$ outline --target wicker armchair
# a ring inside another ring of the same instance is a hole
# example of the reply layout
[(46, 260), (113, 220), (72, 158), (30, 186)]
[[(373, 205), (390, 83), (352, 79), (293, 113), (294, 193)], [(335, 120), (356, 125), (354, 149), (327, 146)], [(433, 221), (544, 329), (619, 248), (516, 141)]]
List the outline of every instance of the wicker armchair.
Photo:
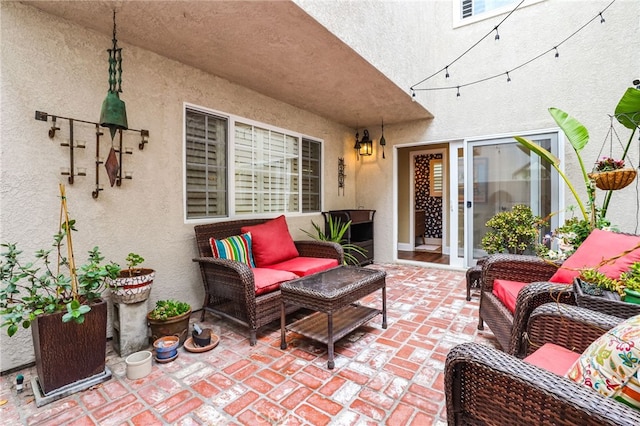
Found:
[[(455, 347), (448, 354), (445, 367), (445, 389), (448, 424), (453, 425), (595, 425), (640, 425), (640, 412), (584, 386), (540, 368), (493, 348), (475, 343), (466, 343)], [(572, 306), (552, 303), (538, 308), (532, 313), (528, 331), (532, 344), (531, 349), (549, 341), (570, 348), (576, 352), (583, 351), (594, 340), (619, 322), (619, 318)]]
[[(250, 334), (250, 345), (255, 345), (257, 329), (275, 320), (280, 318), (281, 300), (279, 290), (256, 296), (253, 273), (248, 265), (235, 261), (213, 258), (209, 240), (212, 238), (221, 239), (240, 234), (242, 226), (250, 226), (263, 223), (267, 219), (252, 219), (221, 222), (194, 226), (196, 241), (200, 257), (192, 260), (199, 263), (205, 291), (202, 316), (203, 320), (206, 311), (234, 321), (249, 328)], [(300, 256), (337, 259), (341, 265), (344, 254), (341, 246), (337, 243), (314, 241), (296, 241), (295, 244)], [(292, 306), (289, 312), (297, 309)]]
[[(557, 270), (557, 265), (551, 264), (535, 256), (507, 254), (491, 255), (482, 265), (478, 330), (483, 330), (485, 321), (506, 353), (523, 357), (522, 341), (524, 331), (531, 314), (536, 307), (549, 302), (557, 302), (575, 305), (575, 300), (571, 286), (546, 282)], [(492, 293), (494, 279), (499, 279), (531, 283), (523, 288), (518, 295), (515, 312), (512, 314), (502, 302)]]

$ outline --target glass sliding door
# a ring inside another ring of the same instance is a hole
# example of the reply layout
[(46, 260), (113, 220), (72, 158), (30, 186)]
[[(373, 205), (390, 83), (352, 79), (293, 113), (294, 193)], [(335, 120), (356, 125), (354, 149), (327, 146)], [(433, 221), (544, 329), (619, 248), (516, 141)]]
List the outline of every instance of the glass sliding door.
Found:
[[(544, 218), (559, 210), (558, 176), (550, 165), (511, 138), (502, 138), (490, 140), (468, 141), (466, 148), (465, 201), (466, 227), (466, 236), (465, 243), (467, 255), (466, 264), (470, 265), (474, 263), (473, 259), (477, 259), (487, 254), (481, 247), (481, 241), (487, 230), (485, 223), (496, 213), (509, 210), (516, 204), (524, 204), (530, 206), (535, 214)], [(527, 137), (558, 156), (558, 142), (556, 132), (547, 134), (529, 135)], [(542, 233), (557, 227), (558, 215), (553, 215), (551, 224)]]

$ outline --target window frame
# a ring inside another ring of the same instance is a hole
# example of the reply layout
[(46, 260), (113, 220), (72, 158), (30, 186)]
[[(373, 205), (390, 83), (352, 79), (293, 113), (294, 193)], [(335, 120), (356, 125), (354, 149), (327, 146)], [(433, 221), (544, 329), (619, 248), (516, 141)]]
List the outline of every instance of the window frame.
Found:
[[(453, 12), (452, 16), (453, 24), (453, 28), (456, 28), (482, 21), (503, 14), (509, 13), (519, 2), (518, 0), (514, 0), (513, 3), (474, 15), (473, 14), (469, 17), (465, 18), (462, 17), (462, 5), (464, 0), (455, 0), (452, 2), (453, 6)], [(519, 9), (539, 3), (548, 0), (526, 0)]]
[[(323, 168), (325, 153), (325, 144), (323, 139), (315, 137), (236, 115), (189, 103), (184, 101), (183, 106), (182, 146), (183, 152), (182, 162), (183, 178), (183, 219), (185, 224), (207, 223), (239, 219), (268, 218), (283, 214), (294, 217), (299, 216), (317, 215), (323, 211), (324, 201), (324, 172)], [(235, 155), (236, 142), (235, 144), (236, 123), (239, 123), (272, 131), (282, 133), (286, 136), (296, 137), (299, 142), (298, 151), (299, 171), (298, 175), (299, 195), (299, 209), (294, 212), (265, 212), (237, 215), (235, 206), (236, 198)], [(227, 211), (225, 216), (221, 216), (198, 218), (189, 218), (187, 210), (187, 166), (186, 162), (187, 156), (186, 123), (187, 109), (219, 117), (227, 120), (227, 163), (226, 167), (228, 188), (227, 193)], [(303, 212), (303, 199), (302, 182), (304, 178), (302, 171), (302, 149), (303, 139), (319, 144), (319, 163), (320, 167), (319, 176), (319, 211)]]

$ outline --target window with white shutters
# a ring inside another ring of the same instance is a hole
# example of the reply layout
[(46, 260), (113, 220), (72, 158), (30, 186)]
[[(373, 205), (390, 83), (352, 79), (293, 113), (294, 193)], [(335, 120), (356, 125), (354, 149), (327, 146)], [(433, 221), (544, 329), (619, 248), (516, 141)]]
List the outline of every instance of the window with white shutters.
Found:
[[(321, 142), (284, 130), (260, 123), (252, 123), (239, 117), (230, 116), (226, 118), (187, 107), (185, 132), (186, 150), (186, 209), (187, 219), (283, 213), (321, 212)], [(232, 187), (228, 187), (227, 182), (233, 182)], [(228, 129), (234, 130), (227, 137)]]
[[(497, 12), (501, 12), (506, 10), (508, 6), (515, 6), (520, 0), (460, 0), (460, 10), (462, 19), (469, 18), (473, 16), (477, 16), (484, 13), (496, 11)], [(503, 9), (505, 10), (498, 10)]]

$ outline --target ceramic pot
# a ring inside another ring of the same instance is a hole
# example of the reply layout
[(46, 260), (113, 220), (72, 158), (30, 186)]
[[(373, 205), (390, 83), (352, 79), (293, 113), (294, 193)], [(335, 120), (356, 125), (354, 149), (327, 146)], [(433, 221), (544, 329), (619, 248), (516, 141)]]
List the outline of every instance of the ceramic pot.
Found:
[(162, 320), (151, 319), (147, 313), (147, 323), (151, 331), (151, 341), (153, 342), (164, 336), (179, 336), (179, 346), (183, 345), (188, 335), (189, 323), (191, 312), (191, 308), (189, 311), (181, 315)]
[(155, 350), (157, 359), (166, 359), (173, 358), (177, 354), (177, 350), (179, 345), (179, 340), (178, 336), (164, 336), (154, 341), (153, 345)]
[(155, 275), (155, 271), (151, 269), (138, 269), (135, 273), (131, 273), (129, 269), (121, 271), (119, 275), (115, 280), (107, 279), (108, 284), (112, 295), (112, 301), (115, 303), (131, 304), (145, 301), (149, 296)]
[(625, 289), (625, 297), (624, 301), (629, 303), (640, 304), (640, 292), (635, 290)]
[(151, 372), (152, 366), (152, 353), (149, 351), (140, 351), (130, 355), (125, 359), (126, 367), (126, 375), (129, 380), (136, 380), (142, 378), (146, 376)]

